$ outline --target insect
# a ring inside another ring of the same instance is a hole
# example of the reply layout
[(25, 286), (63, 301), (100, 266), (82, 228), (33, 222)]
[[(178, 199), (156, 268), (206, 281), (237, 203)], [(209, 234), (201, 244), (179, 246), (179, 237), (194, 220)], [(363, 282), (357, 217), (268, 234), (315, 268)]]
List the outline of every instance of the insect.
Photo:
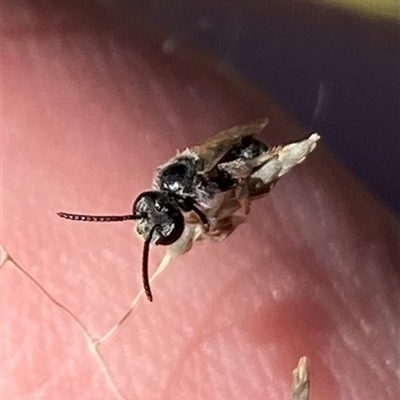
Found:
[(320, 136), (315, 132), (303, 141), (270, 148), (254, 136), (263, 130), (268, 123), (268, 119), (260, 119), (219, 132), (200, 145), (188, 148), (157, 168), (152, 184), (152, 190), (141, 192), (134, 202), (132, 214), (102, 216), (75, 214), (59, 212), (60, 217), (77, 221), (100, 222), (116, 222), (128, 220), (137, 220), (136, 230), (144, 239), (142, 266), (143, 287), (149, 301), (153, 300), (148, 273), (149, 253), (150, 245), (160, 245), (167, 246), (167, 251), (161, 264), (165, 265), (174, 257), (186, 253), (197, 240), (209, 239), (219, 241), (230, 235), (238, 225), (244, 222), (249, 211), (252, 201), (266, 195), (281, 177), (294, 166), (302, 162), (314, 149)]

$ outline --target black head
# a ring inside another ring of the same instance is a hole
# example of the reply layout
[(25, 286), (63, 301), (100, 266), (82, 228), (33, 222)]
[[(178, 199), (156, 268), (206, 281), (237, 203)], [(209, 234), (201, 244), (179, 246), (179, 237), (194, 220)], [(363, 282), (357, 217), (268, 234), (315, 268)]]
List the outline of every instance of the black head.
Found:
[(161, 245), (169, 245), (177, 241), (182, 234), (185, 226), (184, 218), (174, 198), (169, 196), (167, 192), (157, 191), (142, 192), (135, 201), (133, 207), (133, 212), (131, 215), (111, 216), (101, 216), (74, 214), (60, 212), (56, 214), (60, 217), (77, 221), (100, 222), (116, 222), (128, 220), (138, 220), (136, 229), (140, 235), (144, 237), (145, 241), (143, 251), (142, 270), (144, 289), (149, 300), (152, 301), (152, 295), (150, 287), (148, 272), (148, 264), (150, 244)]
[(168, 192), (160, 191), (148, 191), (140, 194), (133, 204), (133, 214), (142, 216), (136, 227), (138, 233), (146, 239), (149, 237), (151, 230), (155, 227), (150, 239), (152, 244), (161, 245), (169, 245), (177, 241), (183, 233), (184, 227), (184, 218), (174, 198), (169, 195)]

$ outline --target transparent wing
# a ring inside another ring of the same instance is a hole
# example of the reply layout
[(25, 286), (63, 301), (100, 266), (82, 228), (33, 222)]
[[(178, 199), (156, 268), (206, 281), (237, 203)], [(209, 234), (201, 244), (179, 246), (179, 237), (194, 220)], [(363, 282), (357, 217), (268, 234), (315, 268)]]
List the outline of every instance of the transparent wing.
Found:
[(189, 149), (190, 152), (197, 154), (199, 158), (204, 162), (198, 173), (202, 174), (210, 172), (227, 153), (233, 146), (240, 142), (240, 140), (244, 137), (252, 136), (262, 131), (268, 123), (268, 119), (266, 118), (252, 121), (247, 124), (235, 126), (220, 132), (208, 139), (202, 144)]

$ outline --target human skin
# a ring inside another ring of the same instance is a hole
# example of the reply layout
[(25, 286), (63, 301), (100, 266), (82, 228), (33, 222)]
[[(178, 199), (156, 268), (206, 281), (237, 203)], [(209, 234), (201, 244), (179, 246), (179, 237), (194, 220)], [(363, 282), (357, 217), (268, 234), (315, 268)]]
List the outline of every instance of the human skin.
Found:
[[(182, 47), (170, 53), (162, 51), (163, 37), (137, 18), (90, 3), (23, 2), (3, 1), (2, 110), (2, 244), (10, 256), (2, 265), (2, 399), (118, 399), (95, 356), (90, 352), (81, 328), (16, 268), (16, 264), (36, 279), (52, 297), (70, 310), (85, 325), (92, 338), (105, 334), (122, 316), (141, 287), (140, 272), (142, 245), (129, 222), (114, 224), (77, 223), (57, 218), (56, 211), (98, 214), (129, 214), (135, 195), (149, 188), (154, 168), (173, 155), (176, 150), (198, 143), (216, 131), (266, 115), (271, 122), (261, 137), (274, 144), (304, 138), (307, 133), (299, 127), (270, 100), (215, 61)], [(321, 143), (307, 160), (279, 182), (268, 197), (254, 203), (247, 223), (239, 227), (224, 243), (198, 243), (187, 255), (175, 261), (153, 285), (154, 303), (143, 298), (123, 326), (98, 348), (117, 388), (125, 399), (286, 399), (290, 396), (291, 372), (302, 354), (310, 358), (312, 399), (398, 399), (399, 340), (398, 333), (399, 290), (398, 269), (398, 222), (328, 154)], [(163, 248), (151, 250), (152, 271), (163, 255)]]

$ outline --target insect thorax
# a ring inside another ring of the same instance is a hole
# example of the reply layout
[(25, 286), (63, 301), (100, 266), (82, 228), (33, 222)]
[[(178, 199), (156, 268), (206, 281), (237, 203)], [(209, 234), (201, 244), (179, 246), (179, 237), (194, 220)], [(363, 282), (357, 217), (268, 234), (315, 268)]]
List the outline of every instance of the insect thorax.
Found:
[(168, 191), (182, 197), (193, 196), (194, 195), (193, 190), (194, 181), (196, 176), (198, 161), (193, 155), (181, 155), (170, 160), (157, 170), (153, 183), (153, 187), (159, 190), (163, 190)]
[(252, 137), (244, 137), (240, 142), (236, 144), (226, 153), (212, 170), (205, 173), (200, 173), (203, 167), (203, 162), (196, 153), (188, 149), (171, 159), (157, 170), (153, 183), (153, 188), (160, 190), (167, 191), (181, 198), (180, 206), (184, 211), (186, 207), (184, 199), (189, 199), (205, 208), (212, 207), (213, 199), (218, 193), (227, 191), (236, 185), (236, 179), (224, 171), (218, 169), (218, 164), (223, 163), (228, 163), (237, 160), (250, 160), (264, 153), (268, 148), (264, 143)]

